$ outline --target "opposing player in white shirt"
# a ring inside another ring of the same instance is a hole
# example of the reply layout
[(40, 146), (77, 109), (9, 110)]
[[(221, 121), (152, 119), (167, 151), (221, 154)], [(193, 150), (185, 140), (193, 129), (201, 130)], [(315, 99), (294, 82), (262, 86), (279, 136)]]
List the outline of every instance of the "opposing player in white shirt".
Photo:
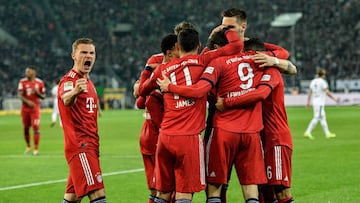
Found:
[(317, 72), (317, 77), (311, 81), (310, 85), (310, 89), (308, 95), (307, 103), (307, 107), (310, 107), (310, 101), (312, 101), (314, 116), (312, 120), (310, 122), (307, 129), (304, 134), (304, 137), (311, 139), (315, 139), (314, 138), (311, 133), (315, 126), (316, 126), (318, 122), (319, 120), (326, 136), (326, 138), (333, 138), (337, 136), (329, 131), (325, 113), (325, 104), (326, 96), (328, 96), (336, 102), (338, 101), (336, 97), (334, 97), (328, 88), (328, 84), (325, 79), (326, 74), (326, 70), (324, 69), (319, 69)]
[[(50, 125), (52, 127), (56, 124), (57, 118), (59, 115), (58, 102), (57, 98), (58, 88), (58, 82), (56, 79), (54, 82), (54, 86), (52, 88), (51, 92), (53, 100), (53, 108), (51, 117), (51, 121), (52, 121)], [(61, 124), (61, 120), (59, 116), (59, 120), (60, 126), (62, 126)]]

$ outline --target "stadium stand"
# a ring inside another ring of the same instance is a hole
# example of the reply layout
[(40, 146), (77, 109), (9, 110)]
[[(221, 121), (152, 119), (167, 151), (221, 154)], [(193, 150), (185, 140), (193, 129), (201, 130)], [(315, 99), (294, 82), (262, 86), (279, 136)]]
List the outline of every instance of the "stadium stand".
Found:
[[(279, 28), (271, 27), (270, 23), (278, 15), (285, 12), (302, 12), (303, 16), (295, 26), (295, 53), (291, 53), (295, 56), (298, 69), (298, 74), (294, 79), (286, 78), (286, 82), (291, 86), (300, 86), (300, 81), (312, 79), (317, 67), (324, 67), (328, 69), (329, 80), (334, 81), (338, 79), (360, 79), (360, 0), (319, 0), (315, 1), (299, 0), (291, 0), (287, 1), (277, 0), (269, 1), (263, 0), (225, 1), (221, 0), (210, 2), (203, 0), (186, 1), (175, 6), (173, 1), (144, 1), (140, 0), (126, 1), (110, 1), (78, 0), (62, 1), (58, 0), (48, 1), (28, 1), (14, 0), (3, 2), (0, 6), (0, 27), (16, 39), (19, 43), (15, 44), (2, 41), (0, 48), (0, 98), (15, 97), (18, 81), (23, 75), (24, 66), (31, 64), (39, 66), (38, 76), (45, 80), (49, 92), (51, 83), (54, 79), (58, 79), (72, 64), (70, 57), (71, 42), (78, 37), (89, 37), (94, 39), (97, 44), (97, 60), (92, 76), (95, 85), (105, 87), (124, 87), (131, 89), (133, 83), (137, 78), (146, 60), (151, 54), (160, 52), (159, 44), (162, 36), (170, 32), (176, 23), (183, 21), (188, 21), (194, 23), (200, 32), (202, 43), (206, 44), (207, 37), (212, 28), (221, 23), (221, 11), (226, 8), (237, 7), (245, 9), (248, 15), (248, 22), (247, 37), (258, 37), (272, 43), (276, 43), (290, 50), (291, 45), (289, 28)], [(127, 30), (121, 28), (122, 24), (131, 25)]]

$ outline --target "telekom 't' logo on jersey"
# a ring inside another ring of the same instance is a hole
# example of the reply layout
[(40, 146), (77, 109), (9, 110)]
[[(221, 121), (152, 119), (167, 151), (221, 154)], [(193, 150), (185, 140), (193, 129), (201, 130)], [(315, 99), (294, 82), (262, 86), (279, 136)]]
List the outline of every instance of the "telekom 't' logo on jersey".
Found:
[(96, 104), (94, 102), (94, 98), (90, 97), (88, 98), (86, 98), (86, 108), (90, 110), (89, 111), (88, 113), (94, 113), (94, 108), (96, 108)]

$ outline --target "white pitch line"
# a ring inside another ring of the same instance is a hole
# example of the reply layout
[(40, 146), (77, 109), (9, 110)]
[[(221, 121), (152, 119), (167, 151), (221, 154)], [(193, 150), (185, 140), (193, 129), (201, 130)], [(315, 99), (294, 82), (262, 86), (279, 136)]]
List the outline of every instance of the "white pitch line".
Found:
[[(68, 180), (66, 179), (62, 179), (58, 180), (55, 180), (42, 182), (26, 184), (22, 185), (12, 186), (8, 187), (0, 188), (0, 191), (3, 191), (16, 189), (30, 187), (45, 185), (52, 184), (56, 183), (65, 182)], [(138, 168), (140, 169), (135, 169), (123, 171), (112, 172), (108, 173), (104, 173), (103, 176), (109, 176), (123, 174), (133, 173), (143, 171), (145, 170), (142, 168)]]
[[(65, 159), (65, 156), (63, 155), (41, 155), (37, 156), (29, 155), (0, 155), (0, 158), (38, 158), (36, 159), (45, 158), (61, 158)], [(137, 155), (102, 155), (100, 158), (100, 159), (105, 158), (119, 158), (126, 159), (141, 158), (141, 156)]]

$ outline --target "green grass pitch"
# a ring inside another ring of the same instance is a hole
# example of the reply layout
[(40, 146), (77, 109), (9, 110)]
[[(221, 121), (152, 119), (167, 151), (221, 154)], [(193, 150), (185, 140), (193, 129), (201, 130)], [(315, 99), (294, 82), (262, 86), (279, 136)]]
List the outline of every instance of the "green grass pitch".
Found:
[[(331, 131), (337, 134), (336, 139), (326, 139), (319, 123), (313, 132), (314, 140), (304, 139), (303, 134), (312, 116), (312, 110), (301, 107), (287, 108), (290, 127), (292, 132), (294, 145), (293, 158), (293, 171), (292, 192), (296, 202), (305, 203), (327, 203), (360, 202), (360, 174), (360, 106), (350, 107), (326, 107), (328, 124)], [(63, 152), (63, 142), (62, 129), (57, 125), (51, 129), (50, 124), (50, 113), (43, 113), (41, 127), (40, 156), (24, 155), (25, 144), (19, 115), (10, 115), (0, 116), (0, 168), (0, 203), (14, 203), (61, 202), (63, 195), (68, 171)], [(101, 161), (108, 202), (117, 203), (125, 202), (138, 203), (147, 203), (148, 191), (146, 187), (142, 161), (139, 150), (138, 138), (143, 121), (143, 110), (112, 110), (103, 112), (103, 116), (99, 120), (99, 131), (101, 138)], [(233, 174), (228, 192), (228, 202), (243, 202), (241, 190), (235, 174)], [(204, 192), (194, 194), (194, 202), (205, 202)], [(85, 198), (82, 202), (89, 202)]]

